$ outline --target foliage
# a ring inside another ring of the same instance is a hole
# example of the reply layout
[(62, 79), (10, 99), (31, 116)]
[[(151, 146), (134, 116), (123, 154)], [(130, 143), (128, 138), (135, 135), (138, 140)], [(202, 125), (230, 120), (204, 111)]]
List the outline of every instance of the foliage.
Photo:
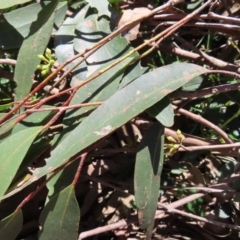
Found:
[[(171, 238), (175, 234), (190, 238), (196, 235), (195, 230), (200, 233), (199, 239), (219, 237), (237, 239), (239, 220), (234, 217), (239, 211), (238, 183), (236, 179), (238, 168), (240, 131), (238, 118), (240, 114), (239, 101), (239, 38), (236, 24), (229, 32), (229, 11), (224, 4), (218, 8), (210, 1), (149, 1), (150, 6), (141, 1), (102, 0), (62, 1), (56, 0), (39, 2), (19, 0), (15, 1), (1, 1), (0, 8), (4, 12), (0, 17), (0, 143), (1, 154), (0, 171), (0, 206), (3, 210), (0, 216), (0, 239), (79, 239), (91, 236), (89, 230), (101, 226), (102, 239), (111, 239), (122, 234), (129, 236), (134, 233), (134, 239)], [(131, 230), (131, 223), (136, 223), (136, 215), (139, 229)], [(173, 227), (167, 234), (162, 226), (170, 226), (170, 221)], [(155, 219), (161, 214), (166, 216), (160, 220)], [(231, 11), (237, 7), (233, 0)], [(213, 224), (220, 226), (212, 230)], [(215, 49), (222, 49), (220, 54)]]

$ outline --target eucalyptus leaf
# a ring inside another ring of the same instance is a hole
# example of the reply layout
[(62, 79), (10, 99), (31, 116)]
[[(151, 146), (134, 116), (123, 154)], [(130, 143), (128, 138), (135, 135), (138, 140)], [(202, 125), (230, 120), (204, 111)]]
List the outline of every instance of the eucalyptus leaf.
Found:
[(173, 125), (174, 121), (174, 113), (173, 108), (168, 97), (167, 97), (155, 104), (147, 110), (147, 113), (152, 116), (156, 118), (161, 124), (167, 127), (171, 127)]
[(22, 228), (23, 222), (22, 210), (17, 210), (19, 211), (15, 212), (9, 216), (4, 219), (0, 221), (0, 239), (13, 240), (15, 240)]
[(73, 156), (109, 134), (151, 106), (195, 77), (201, 74), (207, 73), (206, 69), (195, 64), (183, 63), (175, 63), (170, 65), (158, 68), (148, 73), (143, 75), (129, 84), (124, 88), (118, 91), (113, 95), (94, 111), (65, 138), (52, 152), (50, 158), (46, 160), (46, 164), (43, 168), (36, 169), (29, 181), (22, 185), (22, 186), (6, 195), (4, 198), (9, 197), (43, 176), (51, 172), (65, 163)]
[(32, 1), (30, 0), (1, 0), (0, 7), (0, 9), (3, 9), (11, 7), (19, 4), (23, 4)]
[[(67, 60), (75, 56), (75, 53), (73, 45), (73, 41), (76, 36), (75, 30), (78, 23), (83, 22), (84, 19), (86, 14), (87, 10), (90, 6), (86, 5), (79, 10), (79, 12), (76, 12), (73, 16), (66, 18), (66, 19), (60, 27), (55, 36), (54, 42), (55, 48), (55, 53), (58, 60), (59, 64), (62, 64)], [(72, 73), (73, 79), (77, 79), (78, 81), (83, 80), (85, 80), (87, 73), (87, 65), (85, 61), (84, 61), (72, 71)], [(67, 71), (68, 70), (78, 63), (77, 62), (81, 59), (77, 59), (72, 62), (66, 66)]]
[[(92, 14), (85, 18), (84, 21), (79, 23), (76, 28), (76, 32), (77, 36), (74, 40), (74, 48), (77, 52), (81, 52), (98, 42), (111, 33), (109, 25), (109, 21), (104, 18), (97, 20), (98, 16), (96, 14)], [(130, 47), (126, 39), (119, 36), (117, 36), (100, 48), (87, 58), (88, 68), (88, 76), (92, 74), (103, 65), (112, 60), (117, 59), (125, 54), (130, 51)], [(133, 58), (139, 54), (132, 54)]]
[(54, 20), (54, 10), (58, 4), (59, 0), (52, 0), (50, 4), (46, 5), (39, 14), (37, 21), (32, 23), (30, 32), (28, 36), (24, 41), (20, 49), (17, 60), (17, 63), (14, 75), (14, 81), (16, 81), (18, 85), (16, 92), (16, 96), (15, 101), (19, 101), (24, 99), (24, 98), (29, 92), (32, 86), (32, 77), (36, 68), (37, 64), (40, 62), (36, 55), (43, 54), (43, 53), (49, 41), (52, 31)]
[(157, 207), (158, 198), (159, 196), (160, 180), (164, 159), (164, 127), (160, 123), (156, 122), (155, 124), (151, 126), (147, 133), (145, 135), (139, 147), (139, 150), (136, 157), (135, 169), (134, 178), (134, 188), (136, 203), (138, 210), (138, 215), (140, 227), (147, 230), (147, 239), (151, 239), (151, 235), (154, 223), (154, 218)]
[(91, 7), (96, 8), (98, 12), (98, 16), (101, 17), (99, 16), (105, 15), (109, 17), (111, 16), (111, 12), (109, 10), (110, 8), (108, 0), (103, 0), (99, 1), (93, 0), (86, 0), (86, 2), (88, 2)]
[(0, 196), (3, 196), (6, 191), (10, 185), (21, 163), (33, 141), (38, 134), (41, 127), (31, 127), (33, 128), (28, 128), (24, 130), (12, 135), (0, 144), (1, 153), (0, 172), (0, 182), (4, 183), (5, 184), (0, 184)]
[(124, 74), (123, 79), (122, 79), (120, 84), (119, 85), (119, 89), (123, 88), (124, 87), (132, 81), (139, 77), (148, 71), (148, 68), (146, 67), (142, 67), (139, 62), (135, 62), (130, 65), (129, 65)]
[(77, 239), (78, 233), (78, 225), (80, 216), (80, 212), (77, 200), (76, 199), (73, 185), (70, 185), (60, 192), (60, 193), (55, 195), (47, 204), (44, 208), (41, 214), (40, 219), (40, 223), (43, 224), (43, 228), (40, 234), (39, 240), (60, 240), (73, 239)]
[[(32, 24), (37, 21), (39, 15), (43, 8), (50, 4), (50, 1), (44, 1), (44, 3), (36, 3), (28, 5), (24, 7), (19, 8), (8, 13), (0, 15), (0, 36), (1, 34), (0, 43), (0, 47), (4, 49), (9, 49), (16, 48), (20, 47), (25, 37), (27, 37), (32, 29), (31, 28)], [(56, 10), (54, 28), (58, 28), (64, 19), (67, 6), (66, 2), (61, 2), (57, 5)]]
[(62, 170), (57, 173), (46, 185), (48, 189), (48, 195), (47, 202), (51, 199), (63, 189), (68, 186), (72, 183), (77, 169), (79, 164), (79, 161), (74, 161), (73, 163), (66, 167)]
[[(132, 58), (127, 58), (119, 64), (110, 69), (106, 72), (102, 74), (82, 88), (78, 90), (71, 102), (71, 105), (81, 103), (100, 102), (106, 100), (117, 91), (120, 80), (121, 80), (125, 70), (128, 65), (132, 60)], [(71, 110), (67, 112), (63, 122), (66, 126), (72, 124), (72, 118), (73, 118), (82, 114), (89, 112), (97, 106), (89, 106), (91, 107), (86, 107), (73, 111)], [(100, 70), (101, 70), (108, 66), (112, 62), (109, 62), (101, 67)], [(78, 117), (78, 121), (82, 121), (82, 118)], [(115, 60), (111, 61), (114, 62)]]

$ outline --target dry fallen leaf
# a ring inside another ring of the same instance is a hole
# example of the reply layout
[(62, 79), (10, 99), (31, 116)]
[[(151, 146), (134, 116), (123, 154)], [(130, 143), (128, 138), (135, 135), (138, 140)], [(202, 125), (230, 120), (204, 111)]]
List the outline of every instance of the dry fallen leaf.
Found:
[[(124, 26), (123, 25), (125, 24), (135, 20), (148, 14), (152, 11), (148, 9), (149, 8), (142, 7), (138, 8), (130, 9), (124, 11), (120, 19), (119, 18), (118, 27)], [(123, 35), (128, 41), (132, 41), (136, 39), (139, 32), (140, 24), (141, 23), (139, 23), (131, 29), (126, 31), (127, 32), (123, 32)]]

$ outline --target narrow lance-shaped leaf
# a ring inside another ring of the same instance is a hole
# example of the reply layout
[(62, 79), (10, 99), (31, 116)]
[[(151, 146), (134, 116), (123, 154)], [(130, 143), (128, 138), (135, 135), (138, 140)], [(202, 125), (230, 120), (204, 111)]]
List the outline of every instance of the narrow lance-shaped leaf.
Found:
[(80, 216), (80, 212), (77, 200), (76, 199), (73, 185), (70, 185), (63, 190), (52, 198), (51, 199), (44, 208), (41, 214), (40, 219), (40, 223), (43, 224), (43, 229), (40, 233), (40, 240), (60, 240), (73, 239), (77, 239), (78, 229), (78, 225)]
[[(75, 32), (78, 33), (74, 40), (73, 44), (74, 48), (77, 52), (81, 52), (88, 48), (92, 46), (111, 33), (111, 30), (109, 26), (109, 21), (104, 18), (97, 19), (99, 17), (95, 14), (90, 15), (77, 25)], [(105, 45), (101, 47), (87, 58), (88, 70), (88, 76), (93, 73), (103, 65), (110, 61), (115, 60), (119, 58), (128, 52), (132, 50), (128, 43), (126, 39), (121, 37), (122, 36), (118, 36), (109, 41)], [(135, 53), (130, 56), (135, 58), (139, 54)]]
[[(16, 120), (20, 115), (21, 114), (17, 114), (15, 115), (10, 119), (5, 122), (4, 123), (0, 128), (0, 144), (3, 140), (4, 142), (8, 136), (9, 137), (12, 134), (14, 134), (19, 131), (23, 130), (26, 128), (38, 126), (42, 126), (46, 124), (53, 116), (54, 113), (52, 112), (44, 111), (42, 112), (37, 112), (31, 115), (30, 115), (22, 121), (18, 123)], [(44, 105), (40, 108), (45, 108), (49, 107), (48, 105)], [(6, 113), (2, 114), (5, 115), (5, 114)]]
[(0, 196), (3, 196), (6, 191), (10, 185), (18, 169), (28, 150), (35, 138), (39, 133), (40, 128), (42, 127), (33, 127), (31, 128), (26, 128), (25, 130), (17, 132), (18, 133), (14, 134), (8, 138), (0, 144), (1, 153), (0, 170), (0, 182), (5, 184), (0, 184)]
[[(77, 92), (73, 98), (71, 102), (71, 105), (80, 103), (105, 101), (106, 100), (117, 91), (118, 86), (124, 72), (124, 71), (130, 62), (131, 62), (132, 58), (127, 58), (119, 64), (112, 68), (95, 79), (87, 84), (84, 88), (80, 88)], [(81, 108), (75, 111), (68, 111), (65, 118), (64, 117), (63, 123), (67, 125), (71, 124), (71, 122), (72, 118), (80, 115), (85, 113), (90, 110), (96, 108), (91, 106), (92, 107), (87, 107)], [(101, 67), (101, 69), (103, 69), (109, 65), (109, 62)], [(111, 62), (115, 62), (114, 60)]]
[(103, 0), (99, 1), (93, 0), (87, 0), (87, 1), (91, 7), (92, 7), (96, 8), (98, 12), (98, 16), (101, 17), (99, 16), (105, 15), (109, 17), (111, 16), (111, 12), (109, 10), (110, 6), (109, 8), (109, 4), (108, 0)]
[[(76, 54), (73, 47), (73, 41), (76, 36), (75, 29), (78, 23), (83, 22), (84, 18), (89, 7), (89, 5), (84, 5), (86, 6), (82, 7), (80, 11), (67, 18), (66, 19), (62, 24), (56, 33), (54, 40), (55, 49), (55, 53), (59, 64), (62, 64), (67, 60), (71, 58)], [(85, 61), (84, 61), (79, 65), (71, 72), (72, 76), (71, 86), (73, 86), (72, 82), (75, 82), (75, 79), (79, 80), (77, 81), (82, 81), (86, 79), (87, 69), (87, 65)], [(80, 59), (76, 59), (65, 67), (68, 70), (74, 66), (78, 63)]]
[(23, 219), (22, 212), (20, 209), (19, 211), (15, 212), (9, 216), (4, 219), (0, 221), (0, 239), (13, 240), (15, 240), (22, 228), (23, 223)]
[(161, 100), (148, 109), (147, 112), (150, 115), (154, 117), (165, 126), (167, 127), (171, 127), (173, 125), (174, 121), (174, 113), (173, 108), (168, 97), (165, 97), (165, 98)]
[(124, 87), (135, 79), (136, 79), (145, 73), (149, 70), (147, 67), (142, 67), (140, 64), (140, 62), (136, 62), (132, 64), (125, 70), (124, 76), (119, 85), (119, 89), (123, 88)]
[[(31, 26), (33, 22), (37, 21), (38, 15), (41, 10), (48, 4), (50, 4), (50, 1), (44, 1), (44, 5), (41, 3), (34, 3), (17, 9), (4, 14), (0, 16), (0, 46), (5, 49), (19, 48), (23, 42), (24, 38), (28, 36), (31, 29)], [(64, 19), (67, 6), (66, 2), (61, 2), (57, 5), (56, 10), (54, 28), (58, 28), (63, 20)]]
[(165, 96), (174, 91), (189, 81), (196, 76), (207, 72), (208, 71), (204, 68), (194, 64), (184, 63), (176, 63), (156, 69), (151, 72), (145, 74), (129, 84), (124, 88), (118, 91), (107, 100), (91, 114), (78, 126), (53, 150), (50, 158), (46, 162), (45, 166), (35, 171), (31, 179), (18, 189), (15, 190), (5, 196), (5, 198), (14, 194), (28, 185), (62, 165), (68, 161), (70, 157), (83, 150), (87, 147), (109, 134), (121, 126), (134, 117), (165, 97)]
[(139, 147), (139, 150), (137, 154), (135, 166), (134, 181), (134, 188), (136, 203), (138, 210), (138, 216), (141, 229), (147, 229), (147, 239), (151, 239), (151, 235), (154, 224), (154, 216), (157, 208), (158, 196), (159, 196), (160, 180), (163, 165), (164, 157), (164, 127), (157, 121), (148, 131), (142, 140), (142, 142)]
[(18, 54), (17, 63), (14, 75), (14, 79), (18, 84), (16, 91), (16, 97), (15, 101), (22, 100), (29, 92), (32, 86), (32, 77), (39, 61), (36, 55), (42, 54), (48, 43), (50, 38), (53, 26), (54, 20), (54, 14), (52, 14), (57, 5), (59, 0), (53, 0), (50, 4), (46, 5), (39, 14), (37, 21), (32, 23), (30, 32), (28, 37), (24, 41)]
[[(46, 202), (47, 202), (58, 193), (67, 186), (68, 186), (73, 182), (76, 171), (77, 167), (78, 168), (79, 163), (80, 162), (76, 161), (74, 162), (60, 171), (48, 182), (47, 181), (48, 195)], [(51, 174), (47, 175), (49, 176), (50, 175), (51, 177)]]
[(0, 9), (3, 9), (11, 7), (19, 4), (23, 4), (32, 1), (30, 0), (1, 0), (0, 7)]

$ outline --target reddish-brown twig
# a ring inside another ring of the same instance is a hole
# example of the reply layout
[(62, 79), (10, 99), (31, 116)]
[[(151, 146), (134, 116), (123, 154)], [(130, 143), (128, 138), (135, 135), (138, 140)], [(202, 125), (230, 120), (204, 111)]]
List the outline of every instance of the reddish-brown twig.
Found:
[(180, 108), (176, 107), (178, 106), (173, 106), (173, 107), (175, 110), (176, 111), (182, 115), (186, 116), (186, 117), (190, 118), (195, 121), (213, 130), (227, 142), (229, 143), (233, 143), (233, 142), (223, 130), (217, 126), (201, 116), (193, 113), (184, 109)]
[[(7, 119), (14, 113), (18, 111), (28, 99), (41, 89), (62, 70), (70, 63), (75, 60), (83, 56), (84, 56), (74, 67), (69, 70), (65, 72), (61, 78), (64, 78), (68, 74), (83, 61), (102, 46), (123, 31), (134, 26), (146, 18), (147, 18), (164, 9), (169, 7), (170, 6), (178, 3), (178, 1), (174, 2), (170, 1), (169, 2), (155, 9), (150, 13), (124, 25), (97, 43), (90, 47), (86, 49), (82, 52), (69, 59), (64, 63), (60, 66), (45, 79), (23, 99), (24, 100), (6, 114), (0, 119), (0, 124), (4, 122)], [(82, 85), (78, 86), (81, 87)], [(71, 91), (72, 89), (68, 90)]]

